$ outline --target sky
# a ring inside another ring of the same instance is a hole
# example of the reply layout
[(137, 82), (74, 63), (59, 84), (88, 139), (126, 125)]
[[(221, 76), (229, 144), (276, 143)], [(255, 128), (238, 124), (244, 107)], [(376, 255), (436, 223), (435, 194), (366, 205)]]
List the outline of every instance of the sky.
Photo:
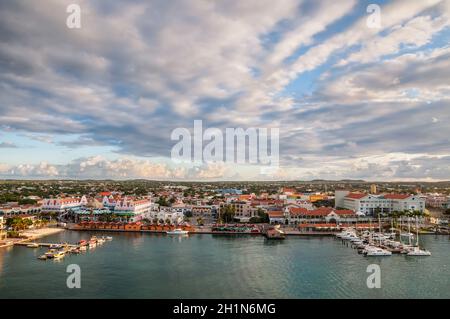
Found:
[[(220, 1), (198, 0), (109, 1), (97, 0), (0, 0), (0, 178), (53, 179), (63, 178), (190, 180), (264, 180), (361, 179), (378, 181), (387, 180), (450, 180), (450, 0), (365, 1), (349, 0), (232, 0)], [(185, 128), (193, 132), (194, 120), (202, 120), (204, 129), (253, 128), (279, 129), (279, 166), (266, 170), (261, 163), (236, 163), (232, 161), (175, 161), (170, 152), (178, 141), (170, 138), (176, 128)], [(74, 3), (81, 7), (80, 28), (69, 28), (67, 6)], [(371, 3), (379, 6), (379, 21), (375, 12), (366, 10)]]

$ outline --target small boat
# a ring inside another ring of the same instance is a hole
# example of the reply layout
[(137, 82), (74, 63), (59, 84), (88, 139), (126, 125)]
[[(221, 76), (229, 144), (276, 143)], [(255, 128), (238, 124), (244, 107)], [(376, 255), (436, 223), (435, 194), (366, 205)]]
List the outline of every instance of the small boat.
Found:
[(97, 244), (97, 243), (96, 239), (91, 239), (89, 242), (88, 246), (90, 247), (88, 248), (95, 248)]
[(419, 232), (418, 219), (416, 216), (416, 245), (412, 248), (414, 249), (409, 250), (407, 253), (408, 256), (431, 256), (431, 252), (428, 252), (430, 251), (424, 249), (420, 249), (419, 244)]
[(62, 245), (60, 244), (51, 244), (50, 247), (50, 249), (58, 249), (62, 247)]
[(181, 228), (177, 228), (171, 231), (167, 231), (166, 233), (168, 234), (175, 235), (184, 235), (189, 233), (189, 231), (182, 230)]
[(78, 249), (81, 251), (86, 251), (87, 250), (87, 246), (85, 245), (81, 246), (80, 245)]
[(47, 258), (48, 257), (44, 254), (45, 255), (41, 255), (37, 258), (40, 260), (46, 260)]
[(53, 254), (53, 258), (55, 259), (59, 259), (64, 257), (65, 256), (65, 252), (60, 250)]
[(39, 244), (35, 243), (31, 243), (29, 244), (25, 247), (32, 248), (39, 248)]
[(431, 252), (427, 250), (423, 249), (421, 249), (418, 247), (414, 247), (414, 249), (408, 252), (407, 251), (407, 256), (431, 256)]
[(80, 240), (77, 244), (80, 246), (85, 246), (89, 243), (85, 240)]
[(285, 233), (281, 230), (279, 225), (276, 225), (278, 226), (268, 228), (264, 233), (263, 231), (264, 236), (268, 239), (285, 239)]
[(54, 253), (55, 255), (56, 251), (55, 249), (51, 249), (45, 253), (45, 256), (48, 258), (54, 258)]
[(367, 250), (366, 256), (391, 256), (392, 254), (393, 253), (387, 250), (376, 247), (374, 247)]
[(112, 241), (113, 239), (113, 237), (111, 236), (107, 236), (104, 238), (108, 241)]

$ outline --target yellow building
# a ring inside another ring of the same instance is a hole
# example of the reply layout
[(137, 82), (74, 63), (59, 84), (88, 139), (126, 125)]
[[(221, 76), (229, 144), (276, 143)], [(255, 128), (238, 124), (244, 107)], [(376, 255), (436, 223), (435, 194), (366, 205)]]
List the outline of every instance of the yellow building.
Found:
[(376, 184), (372, 184), (370, 187), (370, 193), (373, 194), (377, 194), (377, 186)]
[(310, 202), (314, 202), (322, 200), (326, 200), (328, 196), (320, 194), (315, 194), (317, 195), (311, 195), (309, 196), (309, 200)]

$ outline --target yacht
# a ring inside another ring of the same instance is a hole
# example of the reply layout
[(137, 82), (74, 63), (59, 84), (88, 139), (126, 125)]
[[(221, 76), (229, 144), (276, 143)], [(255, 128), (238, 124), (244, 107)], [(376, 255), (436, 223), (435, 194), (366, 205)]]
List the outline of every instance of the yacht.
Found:
[(427, 250), (423, 249), (420, 249), (417, 245), (416, 247), (415, 247), (411, 251), (407, 252), (407, 256), (431, 256), (431, 252)]
[(166, 233), (168, 234), (179, 235), (184, 235), (189, 233), (189, 231), (182, 230), (181, 228), (177, 228), (171, 231), (167, 231)]
[(336, 233), (336, 237), (343, 239), (343, 238), (348, 236), (352, 234), (355, 234), (355, 231), (352, 229), (344, 229), (344, 230), (337, 234)]
[(419, 238), (418, 234), (419, 234), (418, 220), (416, 216), (416, 233), (417, 231), (416, 238), (416, 243), (414, 247), (410, 250), (407, 253), (408, 256), (431, 256), (431, 252), (427, 251), (429, 250), (420, 249), (419, 244)]
[(375, 247), (372, 248), (367, 251), (366, 257), (367, 256), (390, 256), (393, 254), (389, 251), (381, 248)]

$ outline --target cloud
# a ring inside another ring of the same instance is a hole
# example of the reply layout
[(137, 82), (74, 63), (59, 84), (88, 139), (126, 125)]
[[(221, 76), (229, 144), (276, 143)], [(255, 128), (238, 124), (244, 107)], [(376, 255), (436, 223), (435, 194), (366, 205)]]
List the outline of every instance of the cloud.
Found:
[[(448, 32), (450, 8), (447, 1), (433, 0), (388, 2), (381, 7), (382, 29), (371, 29), (366, 26), (366, 5), (358, 1), (257, 0), (241, 1), (130, 1), (125, 4), (81, 0), (82, 29), (68, 29), (65, 25), (67, 0), (46, 0), (45, 5), (37, 6), (28, 1), (19, 0), (14, 2), (0, 1), (0, 130), (49, 144), (61, 152), (73, 149), (107, 146), (122, 157), (119, 161), (93, 157), (74, 158), (65, 164), (33, 164), (31, 155), (25, 155), (31, 161), (12, 165), (13, 176), (75, 176), (88, 177), (180, 179), (261, 178), (256, 172), (246, 173), (237, 165), (233, 167), (208, 164), (196, 168), (174, 167), (164, 162), (155, 162), (154, 157), (168, 159), (173, 142), (169, 139), (172, 130), (179, 127), (192, 128), (194, 119), (203, 119), (206, 127), (280, 127), (281, 168), (272, 178), (277, 179), (327, 176), (332, 177), (372, 176), (375, 171), (383, 177), (401, 177), (399, 173), (447, 178), (445, 170), (414, 170), (407, 162), (363, 163), (357, 159), (386, 154), (423, 154), (432, 158), (447, 151), (450, 140), (448, 102), (450, 96)], [(9, 162), (3, 155), (0, 161)], [(446, 162), (434, 160), (442, 166)]]
[(0, 142), (0, 148), (17, 148), (17, 147), (14, 143), (10, 142)]

